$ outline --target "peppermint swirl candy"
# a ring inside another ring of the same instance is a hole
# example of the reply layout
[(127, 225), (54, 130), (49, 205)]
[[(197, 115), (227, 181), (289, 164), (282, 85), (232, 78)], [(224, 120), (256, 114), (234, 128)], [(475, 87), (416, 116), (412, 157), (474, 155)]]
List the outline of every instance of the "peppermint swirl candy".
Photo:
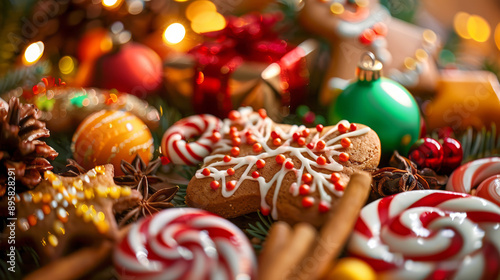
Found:
[(379, 273), (380, 279), (497, 279), (500, 275), (500, 207), (486, 200), (465, 194), (443, 191), (423, 190), (402, 193), (384, 198), (371, 203), (363, 208), (348, 246), (348, 251), (353, 255), (366, 261)]
[[(162, 141), (162, 153), (174, 163), (176, 164), (195, 165), (202, 162), (204, 158), (210, 154), (213, 148), (215, 143), (219, 140), (220, 136), (216, 136), (221, 125), (221, 120), (211, 115), (201, 114), (203, 115), (195, 115), (180, 120), (173, 125), (164, 133)], [(200, 136), (198, 140), (190, 142), (188, 142), (188, 139)]]
[(254, 278), (256, 274), (256, 262), (252, 247), (243, 232), (230, 222), (224, 219), (205, 211), (192, 208), (176, 208), (162, 211), (150, 217), (141, 220), (132, 227), (126, 238), (114, 250), (114, 263), (116, 270), (122, 279), (222, 279), (238, 279), (245, 280)]
[(447, 190), (471, 194), (484, 198), (493, 202), (500, 206), (500, 157), (492, 157), (472, 161), (459, 167), (453, 172), (448, 181), (446, 188)]

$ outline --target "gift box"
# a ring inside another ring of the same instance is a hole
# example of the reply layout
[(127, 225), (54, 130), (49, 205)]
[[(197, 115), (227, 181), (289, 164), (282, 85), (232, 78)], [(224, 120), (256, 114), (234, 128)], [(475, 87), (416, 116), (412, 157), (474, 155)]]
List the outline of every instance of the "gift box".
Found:
[(295, 47), (291, 47), (288, 43), (278, 38), (276, 33), (270, 31), (273, 25), (279, 18), (274, 15), (262, 16), (252, 15), (239, 18), (229, 18), (227, 27), (220, 31), (207, 34), (216, 41), (208, 41), (192, 49), (189, 53), (170, 57), (164, 63), (165, 84), (169, 103), (187, 113), (209, 113), (224, 118), (230, 110), (243, 106), (251, 106), (255, 108), (265, 108), (270, 116), (278, 119), (295, 109), (298, 105), (303, 104), (308, 93), (309, 79), (318, 51), (318, 42), (311, 39), (305, 41)]

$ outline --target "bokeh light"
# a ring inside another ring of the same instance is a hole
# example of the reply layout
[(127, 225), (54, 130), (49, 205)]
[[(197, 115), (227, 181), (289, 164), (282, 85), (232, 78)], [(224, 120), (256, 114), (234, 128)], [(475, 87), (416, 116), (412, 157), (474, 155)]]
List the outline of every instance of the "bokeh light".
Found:
[(487, 21), (483, 18), (479, 16), (475, 15), (473, 15), (468, 19), (467, 24), (467, 28), (468, 32), (472, 39), (478, 42), (484, 42), (488, 40), (490, 35), (491, 30), (489, 25)]
[(75, 59), (70, 56), (63, 56), (59, 61), (58, 66), (59, 64), (59, 69), (62, 74), (68, 75), (72, 73), (75, 69)]
[(132, 0), (127, 3), (128, 5), (128, 12), (133, 15), (136, 15), (142, 12), (144, 8), (144, 5), (142, 1), (140, 0)]
[(197, 15), (198, 15), (204, 12), (216, 12), (216, 7), (214, 3), (210, 1), (204, 0), (197, 0), (199, 1), (195, 1), (190, 4), (189, 5), (186, 10), (186, 17), (191, 21), (195, 19)]
[(191, 27), (195, 33), (202, 33), (216, 31), (223, 29), (227, 25), (224, 16), (219, 13), (215, 11), (204, 11), (204, 12), (197, 14), (195, 18), (192, 20)]
[(26, 49), (24, 53), (24, 62), (27, 66), (36, 62), (42, 57), (44, 50), (44, 46), (43, 42), (39, 41), (29, 45)]
[(107, 8), (109, 9), (113, 9), (117, 7), (121, 4), (121, 0), (102, 0), (102, 5)]
[(491, 32), (491, 28), (487, 21), (483, 17), (476, 15), (471, 15), (464, 12), (460, 12), (455, 15), (454, 20), (454, 28), (457, 34), (461, 37), (465, 39), (472, 39), (478, 42), (484, 42), (488, 40)]
[(470, 16), (468, 13), (462, 12), (458, 12), (454, 17), (454, 28), (456, 33), (461, 37), (465, 39), (470, 39), (471, 37), (468, 32), (467, 24)]
[(164, 41), (170, 44), (176, 44), (180, 42), (184, 39), (186, 32), (185, 28), (182, 24), (178, 23), (173, 23), (166, 28), (164, 33), (163, 36)]
[(494, 38), (496, 45), (499, 51), (500, 49), (500, 23), (498, 24), (497, 25), (495, 31)]

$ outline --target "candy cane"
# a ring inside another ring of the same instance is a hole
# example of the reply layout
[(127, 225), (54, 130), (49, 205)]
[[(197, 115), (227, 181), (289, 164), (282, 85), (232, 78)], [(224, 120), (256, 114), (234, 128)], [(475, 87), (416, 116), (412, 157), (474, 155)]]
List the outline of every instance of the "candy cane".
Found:
[(224, 219), (205, 211), (192, 208), (177, 208), (162, 211), (133, 225), (129, 233), (114, 250), (114, 263), (116, 270), (122, 279), (252, 279), (256, 274), (256, 262), (252, 247), (243, 232), (232, 223)]
[(500, 275), (500, 207), (484, 199), (456, 192), (425, 190), (402, 193), (384, 198), (371, 203), (363, 208), (348, 245), (349, 253), (369, 263), (378, 273), (381, 279), (497, 279)]
[[(174, 163), (176, 164), (195, 165), (203, 161), (204, 157), (208, 156), (212, 150), (215, 142), (219, 141), (218, 132), (221, 125), (221, 120), (211, 115), (195, 115), (180, 120), (173, 125), (164, 133), (162, 141), (162, 153)], [(198, 140), (191, 142), (187, 142), (188, 139), (199, 136)]]
[[(473, 161), (461, 166), (454, 171), (447, 182), (446, 190), (466, 193), (470, 194), (473, 189), (477, 188), (476, 195), (489, 200), (500, 206), (500, 178), (495, 178), (494, 175), (500, 175), (500, 157), (493, 157), (489, 158), (486, 158)], [(480, 183), (484, 181), (484, 184)]]

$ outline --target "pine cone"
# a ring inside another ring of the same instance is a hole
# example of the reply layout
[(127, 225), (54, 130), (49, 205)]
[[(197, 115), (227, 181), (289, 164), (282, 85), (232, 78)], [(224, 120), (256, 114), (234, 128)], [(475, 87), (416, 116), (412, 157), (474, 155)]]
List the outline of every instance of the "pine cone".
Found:
[(48, 159), (52, 160), (56, 158), (58, 154), (55, 150), (39, 138), (51, 136), (49, 130), (46, 128), (45, 123), (39, 120), (40, 112), (33, 104), (20, 104), (19, 99), (13, 96), (9, 101), (8, 108), (5, 104), (0, 106), (0, 197), (4, 195), (9, 181), (8, 177), (13, 177), (8, 174), (9, 169), (14, 170), (16, 185), (16, 192), (20, 192), (25, 190), (34, 188), (41, 181), (43, 172), (53, 168)]

